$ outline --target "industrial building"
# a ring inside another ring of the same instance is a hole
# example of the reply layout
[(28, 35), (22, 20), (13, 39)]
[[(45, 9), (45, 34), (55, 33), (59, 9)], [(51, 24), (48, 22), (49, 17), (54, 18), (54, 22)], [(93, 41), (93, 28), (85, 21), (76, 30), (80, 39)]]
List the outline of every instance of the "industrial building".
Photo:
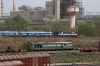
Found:
[(10, 14), (6, 13), (4, 13), (4, 0), (1, 0), (1, 12), (0, 23), (5, 22), (6, 19), (7, 21), (7, 19), (15, 17), (16, 15), (20, 15), (25, 19), (28, 21), (35, 22), (43, 22), (44, 17), (45, 19), (46, 14), (46, 10), (45, 9), (41, 7), (37, 7), (33, 9), (33, 7), (25, 5), (18, 7), (18, 9), (20, 10), (16, 11), (16, 5), (15, 0), (13, 0), (13, 4), (12, 7), (13, 5), (13, 10), (10, 11)]
[(19, 11), (16, 11), (16, 4), (15, 0), (12, 1), (13, 5), (12, 4), (13, 8), (9, 14), (8, 13), (4, 13), (4, 8), (5, 10), (4, 4), (4, 0), (1, 0), (1, 11), (0, 24), (2, 22), (6, 22), (4, 21), (10, 18), (11, 18), (15, 17), (18, 13), (20, 15), (27, 20), (33, 22), (40, 24), (42, 21), (43, 23), (45, 19), (47, 19), (52, 20), (50, 19), (57, 20), (67, 22), (71, 21), (70, 20), (69, 14), (67, 12), (67, 8), (70, 6), (75, 6), (79, 7), (79, 13), (77, 15), (76, 19), (81, 20), (79, 19), (83, 20), (81, 19), (85, 20), (89, 20), (87, 19), (91, 20), (96, 17), (99, 17), (100, 15), (100, 13), (94, 14), (93, 15), (91, 11), (89, 14), (85, 14), (84, 12), (84, 8), (82, 4), (82, 0), (56, 0), (46, 1), (46, 5), (45, 9), (41, 7), (38, 7), (34, 8), (30, 6), (26, 5), (25, 5), (18, 7)]
[(45, 11), (46, 12), (42, 7), (37, 7), (33, 9), (31, 6), (24, 5), (19, 7), (18, 6), (19, 11), (11, 11), (10, 14), (10, 18), (12, 18), (16, 16), (16, 15), (20, 15), (25, 19), (29, 21), (36, 22), (43, 22), (43, 18), (44, 19), (46, 15)]
[(82, 0), (53, 0), (51, 1), (47, 1), (46, 4), (46, 16), (48, 19), (48, 15), (52, 15), (53, 16), (57, 19), (66, 19), (69, 15), (67, 12), (67, 8), (70, 6), (75, 6), (79, 7), (79, 14), (76, 16), (82, 16), (84, 13), (84, 9), (82, 5)]
[(50, 19), (52, 17), (55, 19), (60, 19), (60, 0), (54, 0), (50, 1), (46, 1), (46, 18)]
[(4, 24), (5, 20), (9, 19), (10, 17), (11, 16), (7, 13), (4, 13), (4, 0), (1, 0), (1, 15), (0, 20), (0, 24)]

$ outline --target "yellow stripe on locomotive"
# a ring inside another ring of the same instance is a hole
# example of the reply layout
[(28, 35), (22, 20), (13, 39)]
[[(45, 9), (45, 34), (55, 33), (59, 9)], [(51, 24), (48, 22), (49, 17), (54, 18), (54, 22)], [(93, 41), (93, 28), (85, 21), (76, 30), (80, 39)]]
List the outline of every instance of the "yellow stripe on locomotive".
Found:
[(65, 46), (74, 46), (72, 44), (68, 44)]
[(63, 46), (63, 44), (42, 44), (42, 46)]

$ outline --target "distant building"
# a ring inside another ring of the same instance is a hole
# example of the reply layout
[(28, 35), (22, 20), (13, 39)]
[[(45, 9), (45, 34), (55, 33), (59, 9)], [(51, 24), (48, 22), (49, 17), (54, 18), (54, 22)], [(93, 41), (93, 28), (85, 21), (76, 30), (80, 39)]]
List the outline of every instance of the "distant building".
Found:
[(47, 1), (46, 4), (46, 15), (47, 19), (49, 14), (50, 16), (50, 14), (54, 16), (55, 16), (56, 19), (66, 19), (69, 15), (67, 12), (67, 8), (70, 6), (75, 5), (73, 6), (78, 6), (80, 8), (80, 12), (79, 12), (78, 16), (82, 16), (84, 13), (84, 8), (82, 6), (82, 0), (54, 0), (50, 1)]
[(4, 17), (0, 17), (0, 24), (2, 23), (6, 23), (4, 22), (11, 17), (8, 16), (2, 16)]
[[(60, 19), (60, 0), (53, 0), (51, 1), (46, 1), (46, 18), (52, 18), (50, 17), (54, 16), (54, 19)], [(52, 16), (49, 16), (50, 15)]]
[(19, 6), (19, 11), (11, 11), (10, 14), (10, 18), (12, 18), (16, 16), (16, 15), (20, 15), (25, 19), (29, 21), (35, 22), (33, 21), (38, 22), (42, 22), (43, 20), (46, 16), (46, 11), (41, 7), (36, 7), (34, 10), (33, 8), (29, 6), (24, 5), (20, 7)]
[(25, 19), (29, 21), (33, 21), (38, 22), (44, 21), (43, 20), (45, 16), (45, 11), (15, 11), (13, 12), (12, 10), (10, 17), (11, 18), (12, 18), (19, 14), (20, 15)]
[(12, 18), (16, 16), (17, 14), (21, 15), (24, 19), (34, 22), (41, 22), (45, 19), (56, 19), (56, 20), (69, 18), (69, 14), (67, 12), (67, 8), (72, 5), (78, 6), (80, 9), (80, 11), (78, 15), (76, 16), (82, 16), (84, 12), (84, 10), (82, 6), (82, 0), (54, 0), (50, 1), (46, 1), (46, 9), (41, 8), (43, 7), (38, 7), (34, 8), (30, 6), (25, 5), (18, 7), (19, 11), (11, 11), (10, 16)]

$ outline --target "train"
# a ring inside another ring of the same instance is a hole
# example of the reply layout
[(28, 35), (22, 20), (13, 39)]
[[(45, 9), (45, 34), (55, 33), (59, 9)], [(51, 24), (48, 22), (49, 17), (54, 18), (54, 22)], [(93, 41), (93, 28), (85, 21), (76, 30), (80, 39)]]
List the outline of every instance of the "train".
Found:
[(29, 31), (20, 31), (20, 36), (18, 32), (19, 31), (0, 31), (0, 36), (14, 37), (19, 37), (17, 36), (26, 37), (77, 37), (77, 32), (43, 32)]
[(52, 51), (56, 52), (57, 51), (67, 51), (68, 50), (73, 52), (74, 54), (74, 51), (78, 50), (79, 53), (79, 51), (82, 52), (100, 52), (100, 41), (99, 44), (89, 45), (84, 45), (80, 47), (76, 46), (74, 46), (73, 42), (32, 42), (30, 45), (26, 44), (27, 47), (24, 49), (21, 48), (17, 50), (13, 49), (11, 49), (10, 45), (9, 47), (8, 45), (6, 50), (0, 50), (0, 53), (21, 53), (21, 50), (22, 52), (23, 50), (22, 54), (24, 52), (30, 52), (31, 49), (31, 52), (34, 51), (32, 52), (37, 51), (35, 52), (39, 51), (41, 52), (42, 51), (46, 51), (47, 52)]
[(72, 50), (73, 49), (73, 45), (72, 42), (40, 42), (34, 43), (35, 42), (32, 43), (33, 49), (33, 50), (38, 51), (44, 50), (42, 51), (46, 50), (44, 51), (49, 50)]
[(98, 45), (85, 45), (81, 47), (75, 47), (73, 44), (73, 42), (33, 42), (32, 44), (34, 52), (35, 51), (46, 51), (59, 50), (79, 50), (83, 52), (94, 52), (97, 51), (95, 52), (100, 51), (100, 41)]

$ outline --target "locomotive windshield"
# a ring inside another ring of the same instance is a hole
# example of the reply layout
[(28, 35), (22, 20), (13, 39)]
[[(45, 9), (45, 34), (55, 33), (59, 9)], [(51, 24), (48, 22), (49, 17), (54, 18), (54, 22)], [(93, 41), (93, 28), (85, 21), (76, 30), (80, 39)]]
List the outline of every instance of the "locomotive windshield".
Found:
[(63, 35), (63, 32), (58, 32), (58, 35)]

